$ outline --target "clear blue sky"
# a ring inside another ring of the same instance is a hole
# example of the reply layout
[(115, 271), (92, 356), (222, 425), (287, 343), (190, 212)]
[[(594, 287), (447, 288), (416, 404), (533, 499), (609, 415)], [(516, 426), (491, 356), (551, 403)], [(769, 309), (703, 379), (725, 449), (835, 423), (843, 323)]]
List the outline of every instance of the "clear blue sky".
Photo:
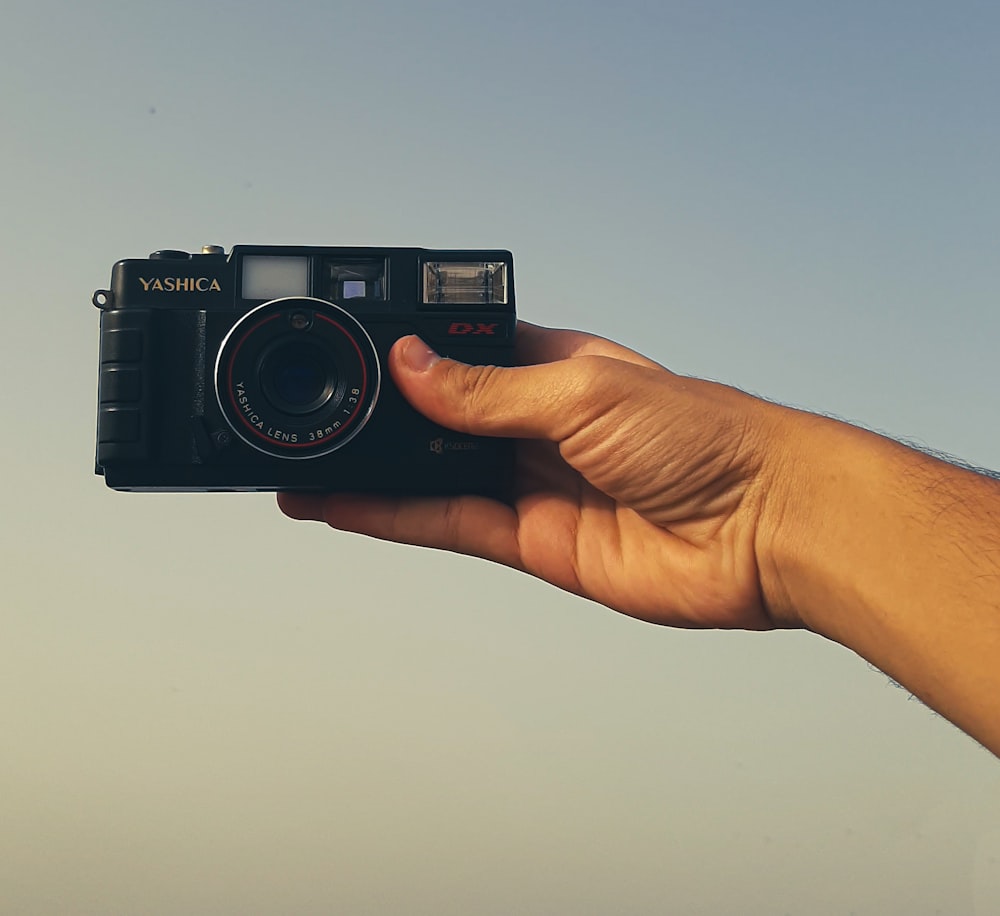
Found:
[(119, 258), (211, 243), (399, 244), (512, 248), (522, 315), (539, 323), (590, 329), (633, 345), (669, 366), (910, 438), (985, 466), (1000, 467), (997, 382), (1000, 276), (1000, 6), (984, 2), (401, 3), (9, 3), (0, 22), (0, 257), (7, 295), (0, 358), (4, 388), (3, 597), (0, 608), (0, 880), (5, 908), (24, 914), (64, 912), (345, 913), (991, 913), (1000, 911), (1000, 775), (995, 760), (846, 651), (804, 634), (685, 633), (652, 628), (482, 562), (376, 543), (279, 518), (271, 497), (139, 496), (110, 493), (92, 473), (98, 317), (88, 300)]

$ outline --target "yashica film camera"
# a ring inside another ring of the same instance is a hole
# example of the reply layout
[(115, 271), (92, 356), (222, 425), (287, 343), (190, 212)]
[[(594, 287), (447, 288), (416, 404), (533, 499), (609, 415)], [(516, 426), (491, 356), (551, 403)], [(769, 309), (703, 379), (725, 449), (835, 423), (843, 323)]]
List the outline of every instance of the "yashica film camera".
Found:
[(386, 368), (386, 357), (395, 340), (416, 333), (443, 355), (474, 364), (512, 364), (515, 314), (512, 256), (508, 251), (359, 247), (235, 246), (228, 255), (219, 246), (205, 246), (199, 255), (168, 249), (114, 264), (110, 289), (97, 291), (92, 300), (101, 310), (96, 470), (113, 489), (154, 491), (296, 490), (431, 494), (471, 493), (503, 496), (509, 483), (513, 443), (448, 431), (417, 413), (398, 392)]

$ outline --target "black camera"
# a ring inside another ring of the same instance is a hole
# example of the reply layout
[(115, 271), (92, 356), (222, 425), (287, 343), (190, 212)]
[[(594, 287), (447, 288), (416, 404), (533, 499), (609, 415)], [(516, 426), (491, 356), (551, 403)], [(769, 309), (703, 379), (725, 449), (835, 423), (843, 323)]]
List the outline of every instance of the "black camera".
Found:
[(114, 489), (156, 491), (296, 490), (426, 494), (474, 493), (501, 497), (507, 492), (512, 464), (512, 442), (457, 433), (430, 422), (404, 401), (385, 367), (390, 346), (404, 335), (417, 334), (443, 355), (474, 364), (511, 365), (513, 358), (515, 311), (512, 256), (509, 251), (360, 247), (235, 246), (228, 255), (220, 246), (206, 246), (199, 255), (169, 249), (114, 264), (110, 289), (96, 291), (92, 302), (101, 309), (96, 469)]

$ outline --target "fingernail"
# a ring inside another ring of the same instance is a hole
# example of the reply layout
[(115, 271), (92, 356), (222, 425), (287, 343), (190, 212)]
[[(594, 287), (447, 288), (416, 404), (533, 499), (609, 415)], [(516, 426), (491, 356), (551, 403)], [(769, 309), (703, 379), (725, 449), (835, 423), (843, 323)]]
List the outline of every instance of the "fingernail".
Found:
[(405, 365), (413, 372), (425, 372), (442, 359), (436, 352), (429, 347), (419, 338), (414, 336), (407, 340), (403, 346), (401, 356)]

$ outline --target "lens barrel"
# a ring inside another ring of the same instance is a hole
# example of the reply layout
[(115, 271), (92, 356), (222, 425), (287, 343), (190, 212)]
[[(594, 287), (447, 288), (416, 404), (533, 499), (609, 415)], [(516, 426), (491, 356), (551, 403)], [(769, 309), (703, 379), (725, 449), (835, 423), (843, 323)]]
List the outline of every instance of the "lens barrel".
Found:
[(215, 385), (219, 408), (237, 436), (256, 450), (278, 458), (300, 459), (318, 457), (335, 451), (356, 435), (369, 419), (378, 397), (380, 377), (379, 359), (367, 331), (349, 312), (323, 300), (293, 297), (269, 301), (245, 314), (229, 332), (221, 345), (216, 362)]

